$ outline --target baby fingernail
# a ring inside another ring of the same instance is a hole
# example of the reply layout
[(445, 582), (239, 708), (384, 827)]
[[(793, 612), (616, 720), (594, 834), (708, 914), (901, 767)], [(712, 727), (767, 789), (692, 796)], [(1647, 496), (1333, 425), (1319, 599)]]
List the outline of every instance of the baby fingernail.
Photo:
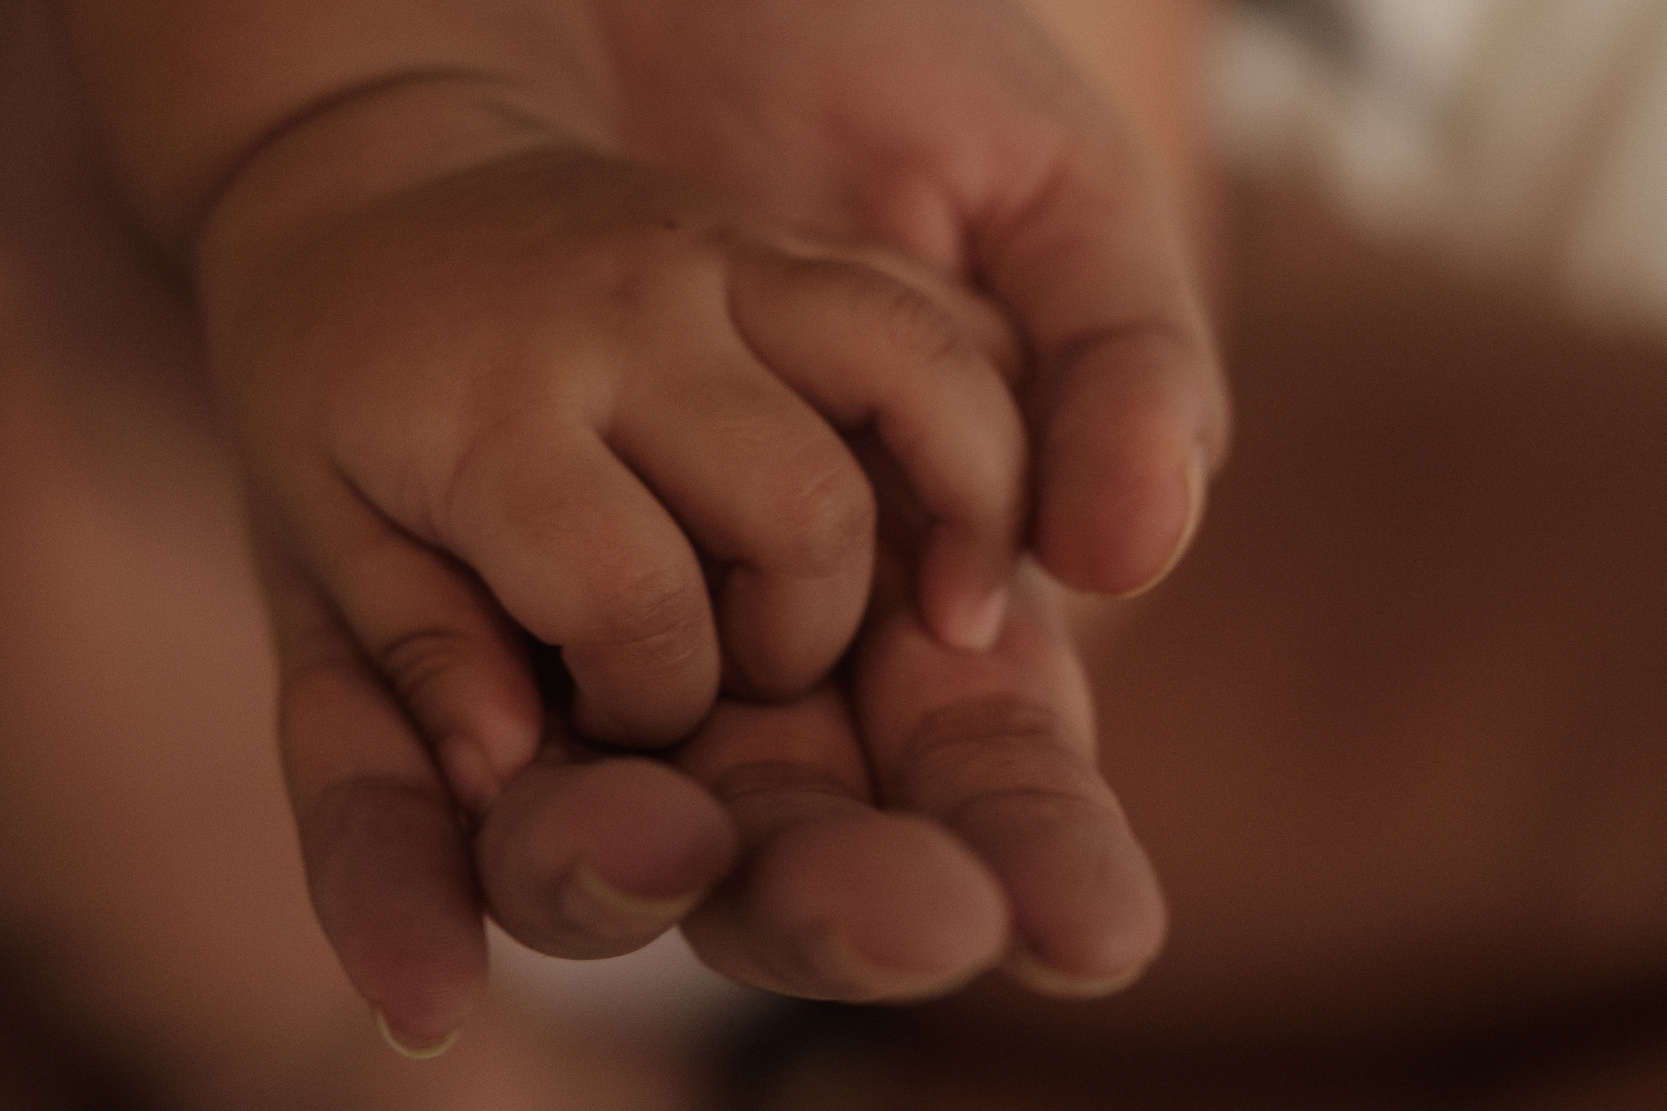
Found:
[(947, 638), (952, 647), (975, 652), (984, 652), (992, 648), (998, 638), (1006, 616), (1008, 593), (1005, 588), (999, 588), (978, 602), (960, 609)]
[(437, 1041), (425, 1042), (400, 1036), (393, 1031), (383, 1011), (379, 1007), (375, 1011), (375, 1020), (382, 1037), (391, 1048), (402, 1056), (412, 1060), (428, 1060), (438, 1057), (448, 1051), (456, 1042), (460, 1034), (460, 1029), (454, 1029)]
[(597, 936), (611, 938), (627, 938), (664, 929), (681, 918), (696, 906), (704, 895), (703, 890), (667, 897), (640, 896), (623, 891), (606, 881), (587, 863), (581, 862), (575, 866), (560, 891), (561, 913), (570, 921)]
[(478, 815), (488, 809), (498, 792), (498, 784), (485, 755), (475, 746), (466, 742), (449, 745), (441, 754), (441, 761), (454, 794), (465, 808)]

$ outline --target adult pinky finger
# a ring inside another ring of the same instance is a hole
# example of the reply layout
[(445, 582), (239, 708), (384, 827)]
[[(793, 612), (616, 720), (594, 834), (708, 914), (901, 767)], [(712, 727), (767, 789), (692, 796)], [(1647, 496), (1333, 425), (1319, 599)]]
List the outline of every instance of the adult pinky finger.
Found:
[(913, 810), (940, 821), (967, 845), (998, 880), (1011, 908), (1014, 940), (1007, 967), (1022, 983), (1046, 995), (1085, 996), (1108, 993), (1130, 982), (1156, 954), (1166, 930), (1165, 904), (1152, 867), (1095, 764), (1095, 735), (1088, 689), (1051, 613), (1046, 582), (1027, 567), (1016, 579), (1015, 602), (994, 651), (978, 656), (948, 652), (925, 632), (908, 608), (881, 601), (853, 665), (858, 714), (882, 800), (889, 807)]
[(280, 673), (280, 743), (311, 896), (320, 923), (353, 985), (375, 1010), (390, 1042), (409, 1056), (429, 1056), (447, 1048), (485, 989), (487, 960), (483, 921), (458, 808), (424, 746), (374, 670), (369, 666), (321, 594), (276, 547), (261, 550), (261, 569), (274, 625)]

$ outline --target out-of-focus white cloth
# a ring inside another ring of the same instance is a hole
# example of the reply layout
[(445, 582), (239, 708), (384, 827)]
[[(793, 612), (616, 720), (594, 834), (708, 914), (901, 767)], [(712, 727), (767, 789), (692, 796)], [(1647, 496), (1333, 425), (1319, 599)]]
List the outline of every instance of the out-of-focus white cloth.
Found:
[(523, 947), (494, 927), (488, 932), (495, 980), (531, 1006), (551, 1008), (570, 1020), (578, 1018), (595, 1028), (605, 1028), (648, 1049), (680, 1053), (712, 1040), (715, 1032), (742, 1022), (768, 1005), (769, 995), (734, 984), (703, 966), (675, 930), (630, 955), (597, 961), (571, 961), (545, 957)]
[(1225, 153), (1241, 167), (1314, 170), (1356, 216), (1380, 229), (1419, 233), (1469, 256), (1558, 282), (1588, 312), (1619, 324), (1667, 333), (1667, 0), (1334, 0), (1329, 4), (1266, 2), (1239, 7), (1222, 36), (1216, 73), (1217, 116)]

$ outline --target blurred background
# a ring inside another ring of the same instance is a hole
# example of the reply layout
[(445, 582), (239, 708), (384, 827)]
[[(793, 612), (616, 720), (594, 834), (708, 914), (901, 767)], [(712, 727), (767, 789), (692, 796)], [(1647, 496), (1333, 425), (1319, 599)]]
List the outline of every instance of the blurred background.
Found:
[(1667, 6), (1653, 0), (1257, 0), (1236, 7), (1225, 21), (1214, 58), (1212, 96), (1219, 148), (1230, 163), (1250, 173), (1289, 172), (1300, 165), (1353, 217), (1377, 234), (1410, 235), (1458, 254), (1474, 266), (1520, 269), (1566, 293), (1588, 317), (1667, 329)]

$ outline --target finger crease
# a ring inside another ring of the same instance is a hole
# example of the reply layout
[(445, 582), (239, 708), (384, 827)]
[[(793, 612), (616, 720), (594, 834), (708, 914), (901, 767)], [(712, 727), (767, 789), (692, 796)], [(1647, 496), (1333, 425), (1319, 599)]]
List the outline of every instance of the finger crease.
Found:
[(944, 823), (957, 829), (968, 823), (975, 811), (993, 809), (1020, 811), (1027, 820), (1055, 826), (1073, 818), (1101, 821), (1107, 814), (1106, 807), (1069, 790), (1035, 787), (1002, 787), (975, 794), (963, 800), (944, 816)]
[(787, 761), (760, 760), (742, 764), (726, 770), (709, 784), (709, 789), (728, 806), (755, 797), (793, 793), (835, 796), (842, 798), (860, 798), (860, 793), (849, 784), (830, 772)]

